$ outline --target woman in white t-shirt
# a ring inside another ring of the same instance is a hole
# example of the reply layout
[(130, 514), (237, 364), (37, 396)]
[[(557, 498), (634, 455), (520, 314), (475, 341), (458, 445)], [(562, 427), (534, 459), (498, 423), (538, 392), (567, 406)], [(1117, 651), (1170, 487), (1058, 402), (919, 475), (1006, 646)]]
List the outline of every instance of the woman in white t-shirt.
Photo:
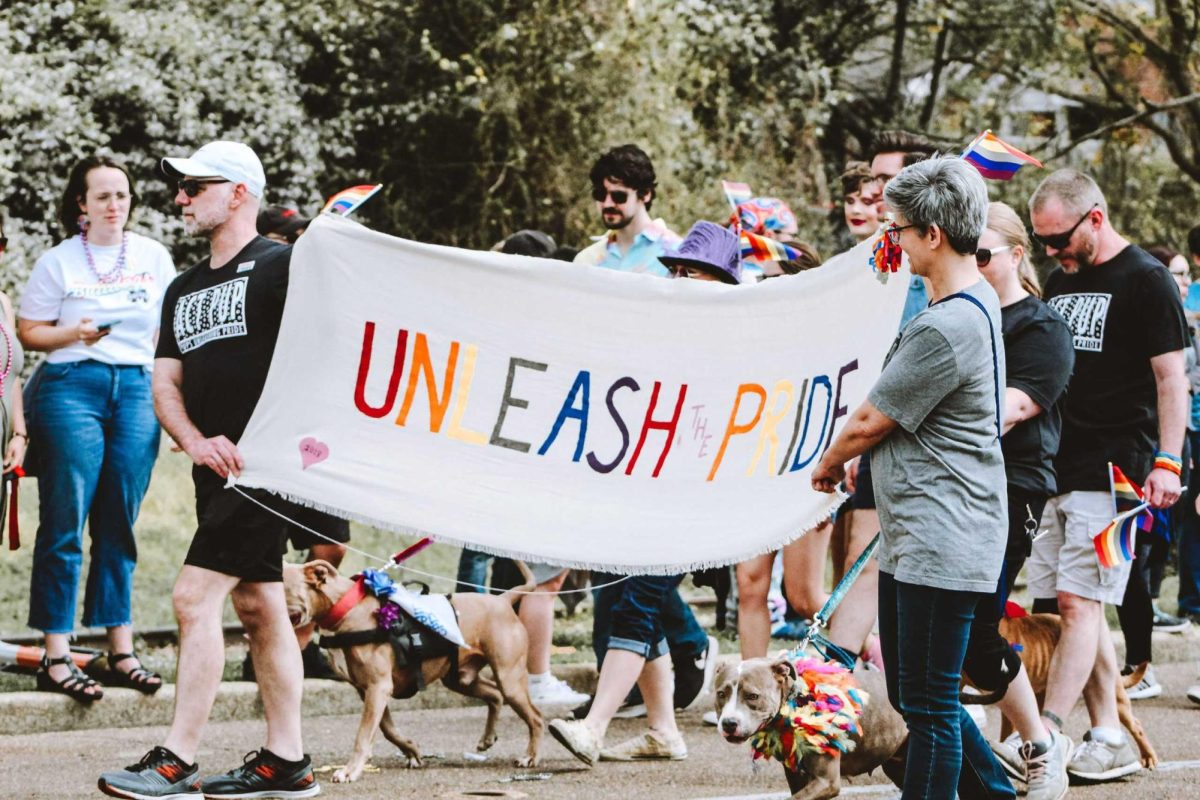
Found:
[(126, 168), (110, 158), (100, 156), (83, 159), (72, 168), (60, 206), (60, 221), (69, 237), (37, 260), (21, 301), (18, 329), (24, 348), (48, 353), (31, 389), (28, 413), (41, 499), (33, 564), (29, 625), (45, 634), (46, 654), (37, 677), (39, 690), (63, 693), (87, 703), (103, 695), (99, 686), (70, 662), (68, 637), (75, 627), (76, 600), (83, 557), (83, 526), (89, 523), (91, 561), (84, 596), (83, 625), (107, 628), (110, 651), (105, 672), (99, 674), (106, 684), (131, 687), (149, 695), (162, 686), (161, 677), (144, 669), (133, 653), (131, 591), (136, 551), (133, 529), (159, 447), (159, 427), (153, 409), (150, 379), (162, 297), (176, 270), (163, 245), (125, 229), (138, 199)]

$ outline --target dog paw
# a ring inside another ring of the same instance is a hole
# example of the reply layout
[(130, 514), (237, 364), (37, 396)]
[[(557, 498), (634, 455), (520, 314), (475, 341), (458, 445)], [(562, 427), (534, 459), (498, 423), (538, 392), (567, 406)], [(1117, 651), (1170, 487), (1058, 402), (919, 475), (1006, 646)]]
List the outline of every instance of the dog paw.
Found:
[(424, 766), (422, 761), (419, 756), (409, 756), (405, 765), (407, 769), (418, 769)]
[(525, 756), (517, 759), (516, 758), (514, 763), (516, 767), (523, 768), (537, 767), (539, 759), (535, 756)]
[(476, 752), (483, 753), (487, 751), (495, 744), (499, 737), (494, 735), (490, 736), (484, 736), (479, 742), (476, 748)]
[(355, 781), (358, 777), (358, 774), (351, 773), (347, 768), (343, 767), (335, 771), (332, 776), (332, 781), (335, 783), (347, 783)]

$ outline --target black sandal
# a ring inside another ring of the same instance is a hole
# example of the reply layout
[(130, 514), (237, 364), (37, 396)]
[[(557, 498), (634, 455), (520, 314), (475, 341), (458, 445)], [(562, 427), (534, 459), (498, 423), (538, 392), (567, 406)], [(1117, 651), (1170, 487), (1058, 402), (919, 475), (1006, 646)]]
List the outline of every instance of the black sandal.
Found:
[(108, 673), (104, 679), (105, 685), (131, 688), (147, 695), (154, 695), (163, 685), (162, 676), (141, 666), (135, 667), (127, 672), (117, 669), (116, 665), (125, 660), (138, 658), (135, 654), (131, 653), (109, 653), (106, 659), (108, 666)]
[[(87, 705), (103, 697), (103, 693), (97, 682), (83, 673), (75, 663), (71, 655), (54, 658), (43, 655), (40, 668), (36, 674), (37, 687), (39, 691), (64, 694)], [(70, 675), (62, 681), (55, 681), (49, 674), (49, 667), (61, 664), (67, 665)]]

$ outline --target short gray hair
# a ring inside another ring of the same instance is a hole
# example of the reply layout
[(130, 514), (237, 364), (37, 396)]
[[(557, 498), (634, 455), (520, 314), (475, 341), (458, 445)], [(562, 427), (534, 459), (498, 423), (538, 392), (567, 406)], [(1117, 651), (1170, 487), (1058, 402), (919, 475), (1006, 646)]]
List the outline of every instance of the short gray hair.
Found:
[(1029, 209), (1031, 213), (1038, 211), (1051, 199), (1057, 199), (1068, 213), (1081, 216), (1095, 207), (1099, 207), (1107, 217), (1108, 211), (1105, 197), (1099, 186), (1090, 176), (1071, 168), (1063, 168), (1052, 173), (1042, 181), (1034, 192), (1029, 202)]
[(942, 230), (954, 252), (965, 255), (973, 254), (978, 246), (978, 240), (985, 227), (989, 201), (986, 185), (976, 169), (958, 157), (944, 156), (927, 159), (906, 167), (886, 185), (884, 193), (888, 205), (909, 223), (926, 230), (933, 224)]

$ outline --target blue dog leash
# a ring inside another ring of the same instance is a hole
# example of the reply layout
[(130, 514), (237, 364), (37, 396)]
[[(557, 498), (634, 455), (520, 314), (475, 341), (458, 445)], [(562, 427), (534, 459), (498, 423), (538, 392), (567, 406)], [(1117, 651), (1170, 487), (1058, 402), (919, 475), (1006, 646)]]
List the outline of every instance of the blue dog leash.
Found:
[(820, 630), (826, 627), (833, 614), (878, 548), (881, 533), (877, 533), (836, 586), (830, 596), (811, 621), (805, 635), (789, 655), (794, 658), (799, 657), (811, 643), (827, 660), (838, 660), (852, 670), (855, 662), (855, 655), (836, 645), (820, 634)]

